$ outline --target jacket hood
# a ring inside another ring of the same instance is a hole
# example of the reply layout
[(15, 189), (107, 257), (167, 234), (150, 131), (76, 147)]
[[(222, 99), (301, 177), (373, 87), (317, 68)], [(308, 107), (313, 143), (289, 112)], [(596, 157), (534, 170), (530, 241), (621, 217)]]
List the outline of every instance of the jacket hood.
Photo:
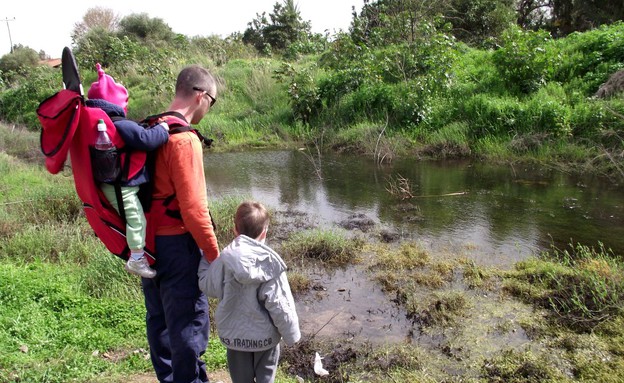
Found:
[(222, 253), (223, 260), (233, 273), (235, 279), (241, 284), (262, 283), (275, 278), (288, 269), (286, 265), (279, 255), (270, 248), (260, 242), (243, 235), (239, 235)]

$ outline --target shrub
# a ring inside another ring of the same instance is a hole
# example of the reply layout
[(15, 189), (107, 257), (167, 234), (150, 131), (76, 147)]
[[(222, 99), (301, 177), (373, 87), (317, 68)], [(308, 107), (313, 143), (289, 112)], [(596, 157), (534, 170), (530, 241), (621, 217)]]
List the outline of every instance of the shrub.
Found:
[(611, 74), (624, 67), (624, 24), (621, 20), (610, 25), (604, 25), (597, 29), (581, 33), (573, 33), (556, 43), (560, 48), (562, 61), (554, 73), (554, 79), (563, 83), (573, 83), (575, 88), (588, 96), (596, 92), (599, 86), (608, 79)]
[(13, 123), (25, 125), (28, 129), (33, 130), (39, 129), (40, 124), (36, 114), (36, 110), (40, 102), (52, 95), (62, 88), (62, 78), (60, 70), (43, 66), (38, 66), (30, 68), (24, 70), (24, 77), (17, 78), (14, 86), (0, 94), (0, 118)]
[(509, 89), (520, 94), (527, 94), (536, 90), (544, 84), (554, 70), (554, 64), (557, 59), (553, 53), (546, 50), (550, 37), (546, 31), (524, 31), (517, 27), (512, 27), (503, 34), (503, 45), (493, 54), (493, 60), (501, 76), (506, 82)]
[(305, 67), (297, 70), (290, 64), (284, 63), (280, 69), (276, 73), (276, 77), (281, 81), (287, 82), (288, 86), (288, 92), (293, 113), (296, 119), (301, 121), (305, 124), (309, 124), (314, 117), (318, 116), (323, 106), (320, 96), (319, 90), (315, 83), (313, 76), (314, 67), (308, 68)]
[(38, 65), (39, 61), (39, 56), (36, 51), (28, 47), (17, 46), (11, 53), (3, 55), (0, 59), (0, 73), (2, 73), (4, 81), (10, 81), (19, 76), (26, 76), (32, 68)]

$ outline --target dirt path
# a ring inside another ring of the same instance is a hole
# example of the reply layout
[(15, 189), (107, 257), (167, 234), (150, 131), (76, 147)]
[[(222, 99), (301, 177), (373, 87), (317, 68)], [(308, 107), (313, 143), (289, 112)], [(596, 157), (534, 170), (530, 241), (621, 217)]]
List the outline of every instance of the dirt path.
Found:
[[(158, 381), (153, 374), (142, 374), (138, 375), (133, 375), (124, 377), (123, 383), (158, 383)], [(226, 383), (231, 383), (230, 379), (229, 374), (226, 370), (220, 370), (209, 373), (210, 382), (213, 383), (219, 382)]]

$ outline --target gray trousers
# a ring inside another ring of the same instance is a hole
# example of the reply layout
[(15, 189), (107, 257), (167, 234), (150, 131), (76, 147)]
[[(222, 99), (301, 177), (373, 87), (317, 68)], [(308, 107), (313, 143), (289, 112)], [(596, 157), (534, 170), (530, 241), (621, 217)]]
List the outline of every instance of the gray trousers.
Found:
[(227, 349), (227, 355), (228, 367), (230, 374), (233, 383), (273, 383), (275, 378), (280, 352), (279, 343), (277, 346), (266, 351), (252, 352), (239, 351)]

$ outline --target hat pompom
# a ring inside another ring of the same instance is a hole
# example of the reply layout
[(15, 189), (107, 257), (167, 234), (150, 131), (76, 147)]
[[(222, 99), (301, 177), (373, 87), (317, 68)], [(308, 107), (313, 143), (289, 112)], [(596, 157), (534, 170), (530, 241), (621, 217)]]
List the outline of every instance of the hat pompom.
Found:
[(102, 68), (100, 63), (96, 63), (96, 68), (98, 75), (98, 81), (92, 83), (87, 95), (89, 99), (102, 99), (122, 107), (126, 112), (128, 103), (128, 94), (127, 90), (123, 85), (116, 83), (112, 77), (106, 74)]

